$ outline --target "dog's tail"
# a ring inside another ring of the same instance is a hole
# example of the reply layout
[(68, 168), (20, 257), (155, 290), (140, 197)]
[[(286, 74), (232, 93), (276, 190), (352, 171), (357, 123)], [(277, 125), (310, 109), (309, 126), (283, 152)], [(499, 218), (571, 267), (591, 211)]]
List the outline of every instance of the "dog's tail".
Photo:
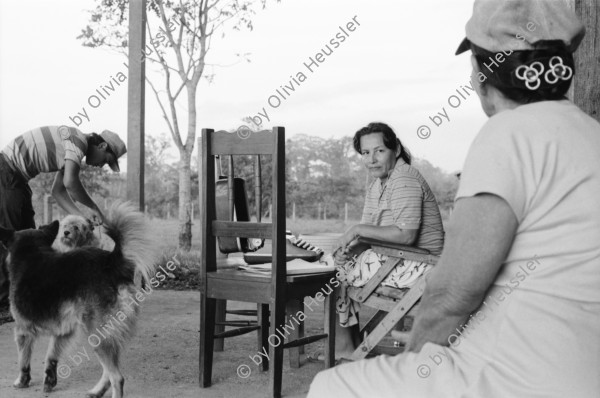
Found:
[(115, 243), (114, 254), (121, 252), (124, 258), (133, 263), (136, 269), (143, 277), (146, 282), (150, 280), (154, 273), (156, 260), (156, 244), (152, 238), (151, 231), (142, 213), (136, 210), (134, 206), (128, 202), (116, 202), (110, 206), (105, 222), (105, 227), (107, 235), (111, 237)]

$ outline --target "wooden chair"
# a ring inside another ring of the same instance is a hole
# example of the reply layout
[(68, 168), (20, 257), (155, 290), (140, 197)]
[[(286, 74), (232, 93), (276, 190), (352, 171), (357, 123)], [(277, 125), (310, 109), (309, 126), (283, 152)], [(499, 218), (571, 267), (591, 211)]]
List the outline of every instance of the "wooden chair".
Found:
[(362, 342), (352, 354), (351, 360), (359, 360), (364, 358), (375, 349), (377, 345), (409, 312), (414, 313), (417, 303), (421, 297), (425, 288), (425, 276), (420, 276), (415, 285), (408, 289), (399, 289), (380, 285), (402, 259), (419, 261), (434, 265), (438, 262), (439, 257), (432, 255), (427, 250), (366, 238), (359, 238), (359, 243), (370, 248), (377, 253), (387, 255), (388, 259), (368, 282), (363, 287), (349, 287), (348, 296), (363, 305), (377, 309), (377, 311), (359, 332), (364, 338)]
[[(286, 318), (286, 303), (297, 302), (307, 296), (316, 296), (334, 276), (334, 272), (314, 274), (286, 275), (285, 234), (286, 213), (285, 202), (285, 133), (283, 127), (276, 127), (271, 131), (253, 132), (246, 140), (237, 135), (223, 131), (216, 132), (211, 129), (202, 129), (202, 197), (201, 276), (200, 287), (201, 299), (200, 338), (200, 386), (207, 387), (211, 386), (214, 339), (232, 337), (255, 330), (259, 331), (258, 352), (268, 348), (269, 358), (261, 363), (263, 370), (270, 369), (270, 389), (274, 397), (281, 397), (283, 349), (301, 346), (325, 338), (325, 367), (332, 367), (334, 362), (335, 328), (335, 299), (326, 294), (324, 303), (325, 309), (324, 334), (304, 337), (293, 340), (288, 337), (287, 342), (279, 344), (270, 336), (279, 336)], [(215, 201), (215, 159), (216, 155), (272, 155), (272, 208), (271, 223), (242, 222), (217, 220)], [(241, 259), (217, 260), (216, 237), (238, 237), (272, 239), (272, 262), (271, 275), (261, 275), (237, 269)], [(233, 300), (260, 304), (258, 325), (215, 334), (215, 313), (217, 300)]]

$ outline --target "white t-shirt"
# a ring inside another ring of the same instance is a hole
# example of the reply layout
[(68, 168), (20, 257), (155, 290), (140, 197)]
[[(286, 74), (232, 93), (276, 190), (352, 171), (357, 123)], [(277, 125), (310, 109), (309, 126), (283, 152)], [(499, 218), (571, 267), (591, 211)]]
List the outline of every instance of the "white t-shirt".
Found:
[(470, 148), (462, 175), (456, 198), (473, 196), (479, 193), (491, 193), (502, 197), (511, 207), (519, 222), (515, 240), (495, 284), (581, 301), (600, 302), (600, 124), (567, 100), (532, 103), (494, 115), (483, 127)]

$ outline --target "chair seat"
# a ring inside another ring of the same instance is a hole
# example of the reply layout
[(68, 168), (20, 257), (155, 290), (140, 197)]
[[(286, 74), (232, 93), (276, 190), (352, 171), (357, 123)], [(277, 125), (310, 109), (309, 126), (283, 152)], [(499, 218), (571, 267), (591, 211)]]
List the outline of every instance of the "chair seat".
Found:
[[(254, 280), (258, 282), (263, 281), (269, 282), (271, 278), (271, 274), (263, 274), (237, 269), (240, 266), (249, 264), (244, 261), (243, 257), (231, 256), (217, 261), (217, 271), (207, 273), (207, 276), (221, 279), (225, 278), (232, 279)], [(289, 283), (298, 283), (320, 281), (328, 281), (335, 275), (335, 271), (330, 272), (311, 273), (287, 275), (286, 280)]]
[[(212, 298), (221, 299), (229, 298), (238, 301), (252, 301), (256, 302), (257, 296), (261, 303), (269, 303), (270, 293), (271, 274), (259, 274), (237, 269), (238, 265), (245, 264), (241, 258), (241, 262), (237, 260), (231, 259), (233, 261), (227, 261), (219, 262), (223, 267), (214, 272), (207, 272), (206, 276), (211, 282), (207, 295)], [(286, 280), (287, 283), (285, 291), (287, 299), (296, 298), (302, 298), (306, 296), (311, 296), (321, 290), (326, 292), (330, 289), (325, 289), (335, 276), (335, 271), (324, 273), (302, 274), (287, 275)]]
[[(246, 280), (255, 281), (261, 283), (269, 283), (271, 279), (271, 275), (269, 274), (256, 273), (238, 269), (234, 267), (224, 269), (220, 269), (215, 272), (208, 272), (207, 277), (212, 278), (223, 279)], [(312, 273), (287, 275), (286, 280), (288, 284), (313, 282), (316, 281), (328, 281), (335, 275), (335, 271), (328, 272)]]
[(239, 256), (229, 256), (226, 258), (221, 258), (217, 260), (217, 267), (219, 270), (230, 269), (237, 269), (238, 266), (247, 264), (244, 261), (243, 257)]

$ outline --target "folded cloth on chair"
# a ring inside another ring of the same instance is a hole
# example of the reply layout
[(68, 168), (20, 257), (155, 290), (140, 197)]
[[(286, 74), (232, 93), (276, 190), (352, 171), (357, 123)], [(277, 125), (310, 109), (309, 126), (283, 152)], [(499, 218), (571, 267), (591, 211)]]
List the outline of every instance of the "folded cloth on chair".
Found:
[[(351, 286), (360, 287), (366, 284), (369, 280), (387, 260), (388, 256), (376, 253), (372, 249), (367, 249), (354, 259), (354, 261), (350, 261), (342, 266), (345, 272), (347, 284)], [(413, 286), (419, 277), (425, 274), (431, 268), (428, 263), (410, 260), (402, 259), (399, 264), (395, 267), (382, 283), (382, 285), (397, 288), (409, 288)]]
[[(368, 249), (344, 264), (337, 263), (337, 276), (342, 284), (336, 302), (336, 306), (340, 321), (341, 326), (346, 327), (358, 324), (358, 318), (357, 316), (359, 303), (355, 302), (348, 296), (347, 289), (348, 286), (360, 287), (365, 285), (377, 272), (382, 265), (387, 261), (388, 256), (376, 253), (372, 249)], [(413, 260), (401, 259), (399, 262), (382, 283), (382, 285), (400, 289), (410, 288), (415, 284), (419, 277), (425, 274), (429, 268), (428, 263)]]

